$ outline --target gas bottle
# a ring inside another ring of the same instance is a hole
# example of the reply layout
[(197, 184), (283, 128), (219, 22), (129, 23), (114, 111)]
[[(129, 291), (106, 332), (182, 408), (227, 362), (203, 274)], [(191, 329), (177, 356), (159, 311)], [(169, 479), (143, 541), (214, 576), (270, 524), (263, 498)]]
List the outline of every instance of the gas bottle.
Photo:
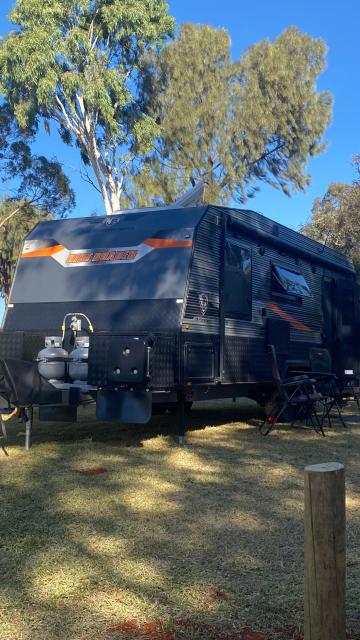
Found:
[(48, 380), (56, 382), (63, 381), (65, 377), (66, 365), (66, 361), (68, 357), (68, 353), (62, 346), (62, 337), (50, 336), (45, 338), (45, 348), (40, 351), (37, 356), (39, 373)]
[(88, 378), (88, 367), (89, 337), (87, 336), (78, 336), (75, 340), (75, 347), (73, 351), (69, 354), (69, 376), (72, 381), (77, 381), (86, 382)]

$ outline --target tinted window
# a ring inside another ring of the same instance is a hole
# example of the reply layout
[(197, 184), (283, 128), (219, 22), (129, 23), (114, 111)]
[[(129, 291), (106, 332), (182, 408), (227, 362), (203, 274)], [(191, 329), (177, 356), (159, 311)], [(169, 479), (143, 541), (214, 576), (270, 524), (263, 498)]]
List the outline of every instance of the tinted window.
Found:
[(303, 275), (300, 273), (288, 270), (281, 266), (277, 265), (273, 265), (273, 275), (276, 282), (284, 293), (302, 297), (310, 297), (311, 293), (310, 289)]
[(228, 242), (225, 247), (225, 276), (224, 297), (225, 315), (239, 317), (246, 319), (251, 319), (252, 306), (251, 301), (251, 251), (234, 243)]

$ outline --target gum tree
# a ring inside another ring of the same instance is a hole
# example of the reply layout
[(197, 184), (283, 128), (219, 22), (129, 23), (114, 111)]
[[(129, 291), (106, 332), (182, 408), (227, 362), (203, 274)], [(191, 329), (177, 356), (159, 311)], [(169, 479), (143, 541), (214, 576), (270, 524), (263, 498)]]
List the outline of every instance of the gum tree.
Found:
[(14, 110), (19, 124), (24, 128), (36, 128), (42, 118), (48, 127), (55, 123), (64, 142), (78, 146), (82, 158), (92, 172), (86, 174), (88, 179), (101, 193), (107, 214), (120, 208), (120, 201), (128, 173), (134, 160), (151, 150), (154, 138), (158, 133), (158, 128), (152, 116), (144, 112), (136, 90), (140, 62), (144, 54), (157, 47), (173, 32), (173, 20), (168, 14), (165, 0), (46, 0), (17, 0), (9, 18), (17, 27), (2, 42), (0, 49), (0, 88)]

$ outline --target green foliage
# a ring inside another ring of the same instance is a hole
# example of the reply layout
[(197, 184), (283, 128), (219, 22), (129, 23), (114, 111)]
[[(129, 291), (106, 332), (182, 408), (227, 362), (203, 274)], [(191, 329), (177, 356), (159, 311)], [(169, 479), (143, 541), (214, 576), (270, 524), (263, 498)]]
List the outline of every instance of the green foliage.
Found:
[(58, 161), (54, 160), (49, 161), (43, 156), (34, 156), (31, 161), (31, 165), (29, 169), (22, 177), (18, 193), (22, 197), (33, 203), (46, 214), (48, 213), (58, 217), (63, 217), (74, 207), (75, 201), (74, 194), (70, 186), (68, 177), (63, 173), (61, 165)]
[[(7, 300), (9, 296), (11, 284), (15, 268), (24, 239), (28, 232), (41, 220), (51, 218), (48, 214), (32, 205), (27, 200), (17, 201), (6, 199), (0, 201), (0, 220), (8, 219), (6, 223), (0, 227), (0, 296)], [(16, 215), (12, 215), (15, 211)]]
[(331, 183), (323, 198), (317, 198), (314, 202), (312, 209), (312, 217), (310, 222), (302, 227), (301, 232), (344, 253), (353, 260), (359, 279), (360, 277), (360, 156), (356, 156), (354, 160), (357, 176), (351, 184), (339, 183)]
[[(16, 181), (16, 199), (22, 199), (37, 206), (45, 214), (51, 214), (55, 216), (63, 216), (74, 207), (75, 198), (68, 178), (63, 172), (60, 163), (55, 160), (48, 160), (43, 156), (32, 155), (30, 145), (32, 132), (25, 133), (19, 129), (8, 105), (4, 104), (0, 106), (0, 179), (8, 184), (12, 181)], [(2, 228), (2, 221), (4, 216), (0, 216), (0, 228)]]
[(19, 123), (24, 128), (37, 127), (40, 118), (57, 121), (62, 139), (69, 144), (76, 141), (83, 158), (93, 169), (99, 190), (102, 194), (107, 213), (119, 207), (125, 178), (136, 153), (144, 153), (151, 147), (158, 130), (153, 118), (144, 114), (136, 90), (139, 65), (144, 54), (159, 45), (173, 30), (173, 19), (168, 16), (165, 0), (46, 0), (17, 0), (9, 19), (19, 27), (3, 40), (0, 50), (0, 88), (14, 109)]
[(32, 155), (30, 145), (33, 131), (29, 130), (27, 134), (20, 130), (7, 104), (1, 104), (0, 112), (0, 180), (8, 186), (13, 186), (16, 195), (12, 198), (6, 198), (0, 201), (0, 294), (7, 301), (9, 295), (12, 278), (22, 243), (28, 232), (39, 220), (54, 216), (64, 216), (74, 205), (74, 194), (70, 186), (69, 179), (64, 175), (60, 163), (55, 160), (48, 160), (42, 156)]
[(170, 201), (192, 181), (204, 181), (208, 184), (206, 197), (208, 201), (225, 203), (234, 198), (242, 202), (256, 190), (259, 182), (264, 181), (288, 194), (292, 190), (303, 190), (309, 182), (306, 166), (309, 155), (313, 156), (323, 150), (322, 136), (331, 118), (332, 99), (328, 92), (316, 92), (316, 81), (325, 65), (326, 48), (323, 42), (293, 28), (288, 28), (273, 42), (264, 40), (246, 50), (240, 59), (233, 63), (230, 53), (230, 39), (226, 30), (188, 24), (182, 26), (178, 38), (147, 58), (143, 71), (142, 94), (149, 113), (161, 128), (161, 135), (156, 142), (155, 151), (134, 179), (133, 196), (139, 203)]

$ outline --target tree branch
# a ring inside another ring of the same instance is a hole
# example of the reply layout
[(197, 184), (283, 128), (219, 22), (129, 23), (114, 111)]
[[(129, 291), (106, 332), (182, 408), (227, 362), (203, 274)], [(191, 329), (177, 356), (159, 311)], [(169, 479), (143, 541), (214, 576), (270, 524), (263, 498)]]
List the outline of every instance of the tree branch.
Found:
[(266, 158), (285, 146), (285, 142), (280, 142), (272, 149), (266, 152), (260, 156), (260, 157), (253, 161), (248, 164), (250, 167), (266, 159)]
[(72, 168), (73, 170), (78, 171), (80, 175), (83, 180), (91, 185), (96, 191), (102, 195), (100, 188), (97, 187), (95, 183), (91, 178), (86, 170), (79, 170), (75, 168)]
[(54, 114), (63, 125), (65, 128), (69, 128), (77, 137), (81, 137), (81, 130), (79, 126), (75, 125), (66, 110), (64, 105), (60, 99), (56, 94), (55, 99), (63, 115), (62, 114), (62, 118), (58, 112)]
[(39, 201), (45, 194), (45, 190), (43, 190), (40, 194), (36, 196), (34, 194), (33, 198), (24, 200), (25, 201), (9, 214), (8, 214), (1, 220), (0, 221), (0, 228), (5, 227), (5, 224), (11, 219), (22, 209), (27, 205), (31, 205)]
[(25, 201), (23, 204), (18, 207), (13, 211), (2, 219), (0, 222), (0, 228), (4, 227), (7, 221), (8, 222), (14, 216), (25, 206)]
[(155, 144), (154, 149), (157, 154), (157, 159), (159, 163), (165, 167), (172, 169), (172, 168), (180, 170), (185, 170), (189, 167), (184, 166), (186, 165), (181, 165), (175, 164), (170, 160), (167, 162), (161, 159), (161, 151)]

